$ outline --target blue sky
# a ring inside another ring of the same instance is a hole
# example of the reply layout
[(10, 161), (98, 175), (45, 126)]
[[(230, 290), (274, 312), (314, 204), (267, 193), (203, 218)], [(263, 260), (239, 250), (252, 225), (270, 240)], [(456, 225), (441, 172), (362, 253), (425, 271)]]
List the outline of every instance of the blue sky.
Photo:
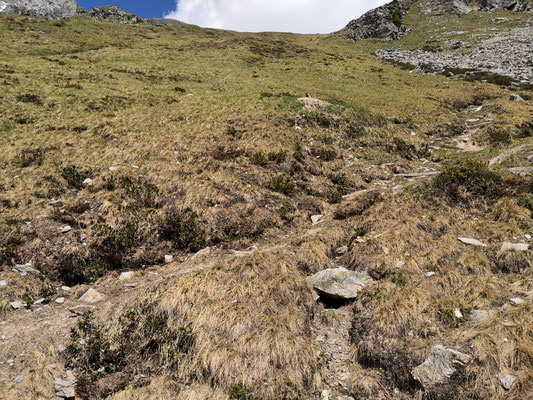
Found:
[(80, 6), (87, 9), (100, 6), (112, 4), (145, 18), (160, 18), (165, 16), (204, 27), (252, 32), (269, 31), (303, 33), (330, 33), (341, 29), (351, 20), (357, 18), (367, 11), (386, 3), (391, 0), (178, 0), (78, 0)]
[(80, 6), (86, 9), (108, 5), (115, 5), (122, 8), (127, 11), (145, 18), (160, 18), (172, 11), (176, 10), (176, 0), (102, 0), (77, 0)]

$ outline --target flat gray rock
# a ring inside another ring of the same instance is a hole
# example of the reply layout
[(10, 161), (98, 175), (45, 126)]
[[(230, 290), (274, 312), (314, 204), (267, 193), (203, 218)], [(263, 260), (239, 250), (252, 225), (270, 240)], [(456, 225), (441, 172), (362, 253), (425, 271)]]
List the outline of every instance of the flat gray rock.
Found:
[(80, 301), (86, 302), (87, 303), (96, 303), (105, 299), (105, 297), (93, 288), (90, 288), (89, 290), (80, 297)]
[(525, 243), (516, 243), (504, 242), (501, 247), (500, 251), (501, 253), (511, 251), (528, 251), (529, 247), (529, 244)]
[(458, 368), (465, 366), (470, 360), (470, 356), (455, 350), (440, 345), (436, 345), (426, 360), (412, 371), (413, 378), (422, 384), (422, 386), (426, 389), (443, 382), (452, 376), (456, 372)]
[(512, 386), (516, 380), (517, 379), (516, 376), (510, 375), (506, 375), (500, 378), (500, 380), (501, 386), (506, 390), (510, 390)]
[(486, 245), (476, 239), (464, 237), (459, 237), (458, 240), (463, 243), (468, 245), (480, 247), (486, 247)]
[(333, 299), (342, 299), (347, 300), (356, 298), (361, 289), (371, 282), (372, 282), (372, 278), (365, 272), (350, 271), (344, 268), (338, 268), (334, 269), (328, 269), (320, 272), (307, 278), (308, 280), (318, 292), (327, 297)]

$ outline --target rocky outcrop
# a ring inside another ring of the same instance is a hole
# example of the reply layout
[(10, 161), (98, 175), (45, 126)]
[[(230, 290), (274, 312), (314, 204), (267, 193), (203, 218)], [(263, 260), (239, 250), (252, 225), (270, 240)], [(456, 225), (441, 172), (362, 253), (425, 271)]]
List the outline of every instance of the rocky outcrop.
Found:
[(97, 7), (85, 12), (85, 14), (89, 16), (98, 22), (111, 22), (123, 24), (135, 24), (144, 22), (144, 19), (138, 16), (132, 14), (118, 7), (114, 6), (105, 6), (103, 7)]
[(512, 11), (523, 12), (533, 11), (533, 2), (530, 0), (482, 0), (478, 1), (458, 0), (427, 0), (420, 3), (421, 7), (421, 14), (426, 15), (450, 15), (448, 14), (463, 15), (475, 11), (492, 11), (504, 9)]
[(26, 15), (38, 15), (53, 19), (58, 18), (70, 17), (75, 15), (82, 11), (76, 0), (0, 0), (0, 13), (8, 13)]
[(390, 50), (379, 50), (375, 53), (378, 57), (392, 61), (411, 65), (415, 68), (427, 72), (435, 72), (440, 73), (449, 70), (480, 71), (508, 77), (520, 82), (529, 83), (533, 82), (533, 65), (531, 61), (531, 55), (533, 51), (533, 28), (517, 28), (495, 36), (485, 41), (468, 54), (452, 51), (442, 52)]
[(368, 12), (358, 19), (352, 21), (348, 24), (343, 32), (345, 37), (352, 40), (359, 40), (373, 38), (381, 39), (389, 41), (398, 39), (405, 35), (409, 32), (409, 28), (403, 24), (403, 16), (407, 10), (401, 1), (396, 0)]

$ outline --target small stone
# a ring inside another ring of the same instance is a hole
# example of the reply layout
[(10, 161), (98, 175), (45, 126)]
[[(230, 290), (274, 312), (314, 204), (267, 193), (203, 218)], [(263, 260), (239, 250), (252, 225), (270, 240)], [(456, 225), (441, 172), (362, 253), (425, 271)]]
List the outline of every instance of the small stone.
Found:
[(516, 94), (511, 94), (510, 97), (510, 101), (517, 102), (523, 102), (524, 100), (520, 95)]
[(80, 305), (78, 306), (72, 307), (68, 309), (68, 311), (76, 315), (80, 316), (85, 314), (85, 313), (93, 311), (96, 307), (92, 306), (84, 305)]
[(211, 249), (210, 247), (206, 247), (206, 248), (200, 250), (191, 257), (192, 260), (196, 259), (200, 257), (209, 255), (211, 253)]
[(395, 264), (395, 268), (400, 268), (406, 265), (406, 262), (404, 261), (399, 261)]
[(61, 298), (58, 298), (54, 301), (58, 304), (63, 304), (65, 302), (65, 298), (63, 297), (59, 297)]
[(465, 244), (475, 246), (482, 247), (486, 247), (486, 245), (476, 239), (463, 237), (459, 237), (458, 240)]
[(37, 270), (33, 268), (32, 267), (30, 263), (28, 263), (23, 265), (19, 264), (15, 265), (16, 266), (12, 269), (16, 272), (20, 272), (23, 276), (24, 275), (32, 273), (36, 274), (40, 274), (40, 271)]
[(164, 257), (164, 261), (167, 265), (168, 264), (173, 262), (173, 256), (171, 255), (165, 255)]
[(460, 319), (464, 318), (462, 313), (459, 309), (455, 309), (454, 312), (454, 314), (455, 318)]
[(119, 277), (119, 281), (124, 281), (129, 280), (133, 278), (134, 273), (133, 271), (129, 271), (127, 272), (122, 272)]
[(7, 281), (3, 280), (1, 280), (0, 283), (0, 287), (8, 286), (7, 285)]
[(110, 166), (112, 167), (109, 167), (109, 171), (114, 172), (112, 171), (116, 171), (118, 168), (114, 166)]
[(20, 301), (16, 301), (14, 302), (10, 302), (10, 306), (14, 309), (16, 310), (24, 307), (24, 303)]
[(92, 185), (93, 181), (91, 178), (87, 178), (83, 181), (83, 185), (87, 186)]
[(71, 291), (71, 288), (68, 286), (63, 286), (62, 285), (61, 290), (66, 291)]
[(315, 225), (319, 223), (319, 222), (323, 217), (323, 215), (313, 215), (312, 217), (311, 215), (311, 220), (313, 225)]
[(525, 300), (521, 298), (511, 298), (510, 301), (511, 305), (515, 306), (519, 306), (523, 304), (524, 304)]
[(435, 273), (437, 272), (430, 271), (432, 272), (428, 272), (426, 275), (426, 277), (430, 278), (431, 277), (437, 274)]
[(61, 229), (61, 233), (65, 234), (66, 233), (70, 232), (72, 229), (72, 227), (71, 227), (67, 225), (68, 226), (66, 226)]
[(529, 244), (525, 243), (516, 243), (504, 242), (501, 247), (500, 252), (501, 253), (503, 253), (509, 251), (528, 251), (529, 247)]
[(341, 256), (345, 255), (348, 251), (348, 246), (343, 246), (336, 249), (335, 252), (338, 255), (336, 256)]
[(88, 303), (96, 303), (105, 299), (105, 297), (93, 288), (90, 288), (89, 290), (80, 297), (80, 300), (85, 302)]
[(525, 237), (524, 238), (529, 241), (531, 241), (532, 238), (531, 235), (527, 234), (523, 236)]
[(327, 390), (323, 390), (321, 393), (321, 400), (329, 400), (329, 391)]
[(506, 390), (510, 390), (517, 378), (515, 376), (511, 375), (506, 375), (501, 378), (500, 379), (501, 386)]
[(20, 375), (14, 378), (12, 378), (12, 382), (16, 383), (20, 383), (25, 379), (25, 375), (23, 374), (21, 375)]
[(474, 323), (478, 323), (483, 321), (490, 317), (492, 314), (491, 312), (483, 310), (472, 310), (469, 315), (469, 320)]
[(62, 207), (66, 205), (68, 203), (64, 200), (60, 200), (62, 199), (56, 200), (55, 199), (51, 201), (47, 204), (56, 207)]

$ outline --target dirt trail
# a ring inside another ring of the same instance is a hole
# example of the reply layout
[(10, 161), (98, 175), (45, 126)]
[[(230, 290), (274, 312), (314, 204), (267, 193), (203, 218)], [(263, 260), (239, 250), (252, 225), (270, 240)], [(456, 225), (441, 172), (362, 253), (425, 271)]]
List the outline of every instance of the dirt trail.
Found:
[(346, 305), (339, 308), (329, 308), (323, 307), (315, 317), (314, 324), (316, 339), (320, 346), (321, 351), (321, 355), (325, 360), (325, 366), (324, 379), (327, 385), (324, 389), (328, 391), (329, 399), (334, 400), (354, 400), (350, 393), (348, 382), (351, 377), (349, 370), (349, 366), (352, 359), (350, 336), (349, 332), (352, 322), (353, 314), (351, 305)]

